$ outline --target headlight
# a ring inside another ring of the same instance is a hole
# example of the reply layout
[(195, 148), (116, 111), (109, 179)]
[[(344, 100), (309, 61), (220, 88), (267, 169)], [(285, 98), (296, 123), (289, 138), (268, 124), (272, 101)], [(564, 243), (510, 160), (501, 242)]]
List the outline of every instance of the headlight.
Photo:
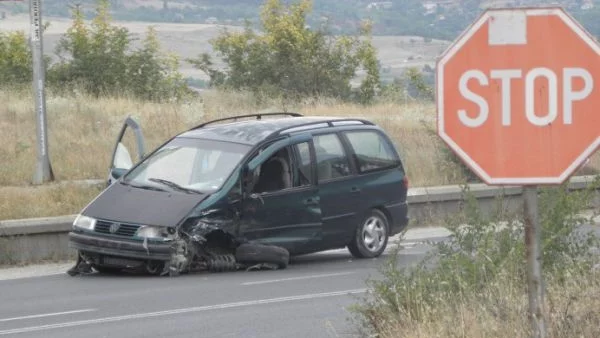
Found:
[(96, 224), (96, 219), (86, 216), (79, 214), (76, 218), (73, 223), (73, 227), (88, 230), (94, 230), (94, 228)]
[(154, 226), (142, 226), (136, 231), (136, 236), (153, 239), (172, 239), (175, 232), (173, 228), (162, 227)]

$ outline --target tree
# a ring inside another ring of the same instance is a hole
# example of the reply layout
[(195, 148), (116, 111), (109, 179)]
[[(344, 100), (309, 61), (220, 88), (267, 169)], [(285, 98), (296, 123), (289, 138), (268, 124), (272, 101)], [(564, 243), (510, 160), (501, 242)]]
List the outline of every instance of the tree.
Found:
[[(211, 41), (213, 48), (226, 64), (226, 70), (216, 69), (211, 57), (205, 54), (189, 61), (196, 67), (209, 75), (213, 86), (221, 86), (236, 89), (245, 89), (255, 91), (265, 91), (287, 97), (330, 96), (347, 99), (355, 95), (361, 102), (369, 102), (374, 97), (379, 85), (379, 75), (375, 48), (371, 45), (370, 32), (370, 25), (364, 25), (358, 35), (337, 37), (329, 36), (324, 26), (313, 30), (308, 27), (306, 20), (307, 15), (311, 9), (311, 1), (305, 0), (286, 6), (279, 0), (267, 0), (262, 8), (261, 14), (262, 34), (255, 32), (248, 24), (242, 32), (231, 32), (226, 30), (218, 37)], [(353, 93), (350, 83), (359, 68), (364, 68), (366, 75), (358, 92)]]
[(82, 10), (77, 6), (73, 14), (73, 24), (59, 42), (56, 49), (56, 53), (60, 58), (60, 62), (51, 68), (49, 78), (51, 82), (55, 82), (61, 85), (82, 85), (85, 91), (97, 96), (112, 93), (116, 90), (124, 89), (124, 74), (126, 73), (128, 60), (127, 51), (130, 41), (127, 29), (120, 27), (115, 27), (110, 24), (109, 2), (105, 0), (100, 0), (96, 9), (96, 14), (89, 28), (85, 23)]
[(0, 86), (19, 86), (32, 82), (32, 57), (26, 36), (23, 32), (0, 32)]
[(181, 74), (178, 70), (179, 60), (177, 56), (173, 54), (163, 54), (160, 49), (160, 45), (154, 27), (149, 27), (144, 40), (142, 48), (134, 52), (129, 56), (127, 68), (126, 79), (127, 88), (137, 97), (153, 100), (158, 100), (165, 98), (179, 97), (188, 91), (187, 83)]
[(60, 58), (60, 62), (51, 67), (49, 73), (49, 82), (61, 88), (77, 86), (87, 92), (97, 96), (130, 94), (144, 99), (157, 100), (168, 98), (178, 98), (188, 92), (186, 81), (178, 71), (179, 60), (176, 56), (162, 53), (155, 30), (150, 26), (142, 43), (142, 47), (134, 51), (130, 50), (131, 41), (128, 29), (111, 25), (110, 4), (107, 0), (99, 0), (96, 10), (96, 15), (89, 26), (85, 23), (82, 10), (77, 6), (73, 13), (73, 24), (59, 42), (56, 52)]

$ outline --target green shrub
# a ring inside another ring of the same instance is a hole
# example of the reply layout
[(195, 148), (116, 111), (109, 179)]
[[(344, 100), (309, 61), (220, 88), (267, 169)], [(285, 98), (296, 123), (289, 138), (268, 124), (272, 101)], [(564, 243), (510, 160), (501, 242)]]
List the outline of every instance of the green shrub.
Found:
[[(311, 8), (311, 1), (303, 0), (287, 6), (280, 0), (266, 0), (261, 12), (262, 34), (257, 33), (248, 24), (243, 32), (235, 32), (225, 31), (210, 43), (228, 67), (223, 71), (216, 69), (209, 55), (204, 54), (195, 59), (187, 60), (211, 77), (211, 86), (216, 86), (270, 93), (275, 96), (279, 95), (293, 99), (307, 97), (336, 97), (344, 99), (355, 99), (361, 102), (371, 102), (377, 91), (379, 84), (379, 73), (375, 49), (370, 41), (370, 25), (364, 25), (359, 35), (335, 37), (328, 35), (325, 27), (308, 28), (306, 18)], [(364, 69), (366, 74), (358, 90), (352, 91), (350, 83), (359, 68)]]
[[(483, 336), (502, 337), (507, 335), (528, 336), (525, 249), (522, 217), (507, 210), (502, 197), (498, 198), (496, 207), (492, 212), (484, 213), (466, 186), (463, 211), (448, 220), (447, 227), (453, 233), (449, 241), (433, 244), (433, 251), (415, 267), (398, 268), (398, 251), (381, 267), (382, 278), (369, 280), (369, 295), (354, 308), (365, 334), (389, 337), (410, 337), (417, 329), (423, 338), (437, 334), (441, 336)], [(544, 278), (546, 282), (550, 335), (560, 337), (600, 335), (598, 322), (600, 298), (600, 281), (593, 267), (599, 261), (592, 249), (600, 247), (598, 239), (593, 233), (580, 231), (580, 226), (591, 221), (581, 215), (581, 210), (587, 206), (594, 191), (600, 187), (600, 175), (589, 188), (581, 191), (569, 191), (564, 186), (540, 189), (539, 205)]]
[(95, 96), (110, 95), (132, 95), (143, 99), (156, 100), (179, 98), (188, 93), (186, 82), (178, 71), (179, 60), (176, 56), (162, 53), (154, 28), (149, 28), (141, 48), (132, 51), (129, 33), (127, 28), (112, 26), (109, 11), (110, 3), (106, 0), (99, 0), (95, 16), (89, 26), (85, 24), (83, 11), (77, 6), (73, 13), (73, 24), (59, 42), (56, 51), (61, 61), (49, 68), (48, 79), (51, 86), (62, 88), (80, 89)]
[(30, 48), (28, 44), (28, 39), (22, 31), (15, 32), (0, 32), (0, 86), (5, 87), (17, 87), (29, 84), (30, 86), (32, 79), (32, 57)]

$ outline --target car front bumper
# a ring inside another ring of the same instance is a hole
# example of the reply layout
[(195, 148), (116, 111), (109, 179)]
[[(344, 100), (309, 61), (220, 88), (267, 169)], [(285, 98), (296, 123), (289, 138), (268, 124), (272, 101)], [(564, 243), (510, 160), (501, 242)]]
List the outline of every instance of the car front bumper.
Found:
[(115, 238), (111, 238), (95, 235), (91, 235), (80, 232), (72, 232), (69, 233), (69, 247), (84, 252), (99, 255), (115, 256), (138, 260), (154, 260), (167, 261), (171, 259), (172, 251), (172, 242), (158, 243), (148, 241), (145, 246), (143, 242)]

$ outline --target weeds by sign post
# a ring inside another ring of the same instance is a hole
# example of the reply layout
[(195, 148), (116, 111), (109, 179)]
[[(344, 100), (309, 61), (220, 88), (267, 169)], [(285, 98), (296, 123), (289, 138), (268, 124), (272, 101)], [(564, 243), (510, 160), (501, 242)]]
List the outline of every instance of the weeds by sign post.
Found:
[(488, 185), (521, 185), (524, 189), (524, 212), (529, 294), (529, 307), (533, 337), (542, 337), (546, 335), (540, 232), (537, 185), (562, 184), (600, 146), (600, 116), (597, 112), (600, 98), (600, 46), (576, 21), (560, 7), (526, 8), (492, 9), (485, 11), (438, 59), (436, 76), (438, 121), (438, 134), (451, 149)]
[(33, 89), (35, 101), (36, 130), (37, 134), (37, 158), (35, 172), (33, 178), (33, 184), (41, 184), (45, 182), (54, 180), (54, 177), (48, 153), (47, 119), (46, 114), (45, 85), (45, 67), (43, 57), (43, 33), (41, 0), (29, 0), (31, 29), (30, 30), (30, 40), (32, 53), (33, 67)]

